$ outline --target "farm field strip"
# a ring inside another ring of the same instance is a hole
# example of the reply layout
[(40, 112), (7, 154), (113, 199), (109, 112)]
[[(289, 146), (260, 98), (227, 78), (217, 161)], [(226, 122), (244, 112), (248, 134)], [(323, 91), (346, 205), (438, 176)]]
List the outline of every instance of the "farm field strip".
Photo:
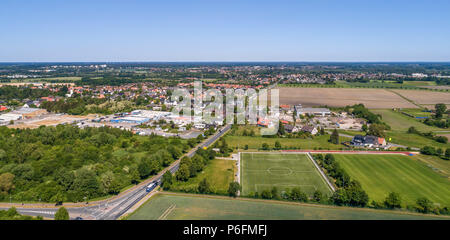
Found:
[(391, 90), (393, 91), (416, 103), (421, 105), (432, 104), (442, 103), (446, 104), (450, 104), (450, 93), (448, 92), (440, 92), (428, 91), (412, 90), (408, 90), (395, 89)]
[[(343, 107), (347, 105), (352, 105), (362, 103), (369, 108), (417, 108), (417, 106), (394, 93), (384, 89), (344, 88), (288, 88), (280, 87), (280, 104), (298, 104), (300, 103), (305, 106), (323, 106), (325, 105), (335, 107)], [(432, 92), (424, 90), (423, 92)]]
[(354, 208), (307, 204), (291, 202), (242, 198), (233, 199), (229, 197), (171, 193), (157, 193), (149, 201), (127, 218), (130, 220), (154, 220), (159, 219), (178, 220), (215, 220), (266, 220), (270, 219), (277, 220), (289, 220), (287, 219), (298, 220), (343, 219), (354, 220), (383, 219), (387, 220), (400, 219), (408, 220), (415, 219), (450, 219), (445, 216), (425, 215), (394, 211)]

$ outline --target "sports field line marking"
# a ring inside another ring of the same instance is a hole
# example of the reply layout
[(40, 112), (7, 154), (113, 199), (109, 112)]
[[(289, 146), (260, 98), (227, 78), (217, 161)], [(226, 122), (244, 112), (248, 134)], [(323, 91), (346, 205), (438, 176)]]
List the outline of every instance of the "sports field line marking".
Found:
[(313, 187), (315, 191), (316, 190), (318, 189), (316, 185), (310, 185), (294, 184), (283, 184), (277, 183), (279, 184), (254, 184), (255, 186), (255, 191), (258, 192), (258, 186), (269, 186), (286, 187)]
[(332, 191), (333, 192), (337, 191), (336, 190), (329, 180), (325, 174), (320, 168), (314, 159), (310, 154), (309, 152), (306, 154), (308, 158), (312, 163), (315, 167), (317, 171), (318, 171), (320, 176), (322, 176), (322, 180), (325, 181), (325, 182)]
[(172, 205), (163, 212), (163, 214), (156, 220), (162, 220), (166, 219), (166, 218), (173, 210), (174, 208), (175, 210), (176, 205), (174, 204)]
[(271, 155), (269, 154), (284, 155), (290, 155), (294, 154), (297, 155), (301, 154), (305, 154), (308, 152), (242, 152), (245, 154), (264, 154)]
[(268, 184), (258, 183), (260, 184), (255, 184), (255, 186), (262, 185), (267, 185), (272, 186), (274, 185), (279, 186), (310, 186), (314, 187), (317, 185), (309, 184), (288, 184), (278, 183), (272, 184)]
[(289, 161), (293, 161), (293, 160), (297, 161), (301, 160), (299, 161), (304, 160), (299, 158), (285, 159), (270, 159), (262, 158), (260, 159), (256, 159), (259, 160), (274, 161), (280, 161), (278, 160)]
[(288, 168), (286, 169), (280, 169), (276, 170), (270, 169), (265, 170), (255, 169), (246, 169), (246, 171), (255, 172), (266, 172), (270, 171), (274, 172), (279, 171), (283, 171), (290, 170), (290, 172), (297, 173), (312, 173), (316, 171), (295, 171)]

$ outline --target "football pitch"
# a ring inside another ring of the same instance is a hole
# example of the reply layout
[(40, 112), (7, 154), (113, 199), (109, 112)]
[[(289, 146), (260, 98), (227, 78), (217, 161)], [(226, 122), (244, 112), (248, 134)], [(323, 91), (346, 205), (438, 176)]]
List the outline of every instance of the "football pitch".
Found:
[(306, 154), (258, 153), (241, 153), (241, 175), (242, 195), (245, 196), (256, 192), (260, 193), (265, 190), (270, 190), (276, 186), (279, 192), (298, 187), (304, 192), (311, 196), (315, 190), (319, 190), (324, 194), (329, 195), (331, 191), (327, 184)]

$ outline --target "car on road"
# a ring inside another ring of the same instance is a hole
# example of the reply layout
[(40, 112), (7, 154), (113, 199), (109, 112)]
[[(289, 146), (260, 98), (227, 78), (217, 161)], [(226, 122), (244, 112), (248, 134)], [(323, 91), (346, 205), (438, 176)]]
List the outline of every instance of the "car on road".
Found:
[(155, 181), (153, 181), (153, 182), (149, 184), (146, 188), (146, 192), (150, 192), (157, 186), (157, 182)]

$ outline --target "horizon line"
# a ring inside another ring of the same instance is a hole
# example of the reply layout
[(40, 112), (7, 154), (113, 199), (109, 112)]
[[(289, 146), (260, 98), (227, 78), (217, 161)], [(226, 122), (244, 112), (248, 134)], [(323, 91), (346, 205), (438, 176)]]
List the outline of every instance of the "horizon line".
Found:
[(13, 63), (450, 63), (450, 60), (401, 60), (397, 61), (385, 60), (381, 61), (363, 60), (359, 61), (351, 60), (345, 60), (341, 61), (337, 60), (325, 60), (315, 61), (303, 60), (299, 61), (277, 60), (173, 60), (169, 61), (165, 60), (160, 60), (156, 61), (150, 60), (124, 60), (122, 61), (0, 61), (0, 64)]

